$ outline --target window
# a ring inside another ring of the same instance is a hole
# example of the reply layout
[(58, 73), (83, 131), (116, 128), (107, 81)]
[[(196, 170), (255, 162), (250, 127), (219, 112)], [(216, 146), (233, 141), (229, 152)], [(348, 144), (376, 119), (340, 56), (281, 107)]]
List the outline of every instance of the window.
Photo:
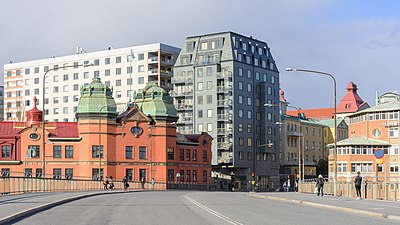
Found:
[(180, 149), (180, 153), (179, 158), (180, 161), (184, 161), (184, 149)]
[(61, 179), (61, 175), (62, 177), (61, 173), (61, 169), (59, 168), (54, 168), (53, 171), (53, 178), (56, 179)]
[(133, 158), (132, 151), (133, 147), (131, 146), (126, 146), (125, 149), (125, 158), (127, 159), (131, 159)]
[(111, 64), (110, 63), (110, 58), (105, 58), (105, 65)]
[(203, 91), (203, 83), (202, 82), (198, 82), (197, 85), (197, 90), (199, 91)]
[(243, 90), (243, 82), (240, 82), (239, 80), (238, 84), (238, 88), (239, 90)]
[(398, 173), (399, 169), (398, 171), (398, 165), (390, 165), (390, 172), (393, 173)]
[(144, 72), (144, 65), (139, 65), (138, 68), (138, 72)]
[(197, 116), (199, 117), (197, 118), (203, 118), (203, 110), (198, 110)]
[(247, 158), (248, 160), (252, 160), (252, 152), (247, 152)]
[(76, 80), (80, 79), (79, 78), (79, 77), (78, 73), (74, 73), (73, 75), (73, 79)]
[(203, 182), (207, 182), (207, 176), (208, 178), (207, 174), (208, 174), (206, 170), (203, 170)]
[(192, 155), (192, 161), (197, 161), (197, 150), (193, 150)]
[(121, 80), (116, 80), (116, 86), (121, 86)]
[(190, 161), (190, 157), (191, 153), (190, 149), (187, 149), (186, 152), (186, 161)]
[(63, 114), (68, 114), (68, 107), (63, 107)]
[(203, 150), (202, 159), (203, 157), (203, 162), (207, 162), (207, 150)]
[(125, 169), (125, 175), (129, 182), (130, 181), (132, 180), (133, 173), (133, 169)]
[(251, 70), (247, 70), (247, 78), (250, 78), (251, 80), (252, 76), (252, 71)]
[(116, 68), (116, 75), (121, 75), (121, 68)]
[(238, 104), (243, 104), (243, 96), (239, 95), (238, 98)]
[(201, 45), (201, 50), (207, 50), (208, 46), (208, 43), (206, 42), (202, 42)]
[(116, 59), (116, 63), (121, 63), (121, 56), (117, 56)]
[(34, 73), (39, 73), (39, 67), (35, 67), (34, 69)]
[(200, 105), (204, 104), (203, 103), (203, 96), (198, 96), (197, 99), (197, 103)]
[(252, 84), (248, 83), (247, 86), (247, 91), (252, 92)]
[(240, 109), (238, 111), (238, 116), (239, 118), (243, 118), (243, 111), (244, 110)]
[[(34, 78), (34, 84), (39, 84), (39, 78)], [(57, 79), (57, 81), (58, 81), (58, 80)]]
[(99, 148), (99, 146), (100, 145), (93, 145), (92, 148), (92, 158), (99, 158), (99, 150), (100, 148), (100, 157), (103, 158), (103, 153), (104, 153), (102, 144)]
[(168, 181), (174, 181), (175, 173), (174, 175), (174, 170), (172, 169), (168, 169)]
[(61, 146), (53, 146), (53, 158), (61, 158), (61, 154), (62, 150), (61, 151)]
[(197, 182), (197, 172), (198, 171), (194, 170), (192, 172), (192, 180), (193, 182)]
[(68, 179), (73, 179), (73, 169), (71, 168), (66, 168), (65, 171), (65, 178)]
[(99, 71), (94, 71), (94, 77), (97, 78), (100, 76)]
[(63, 96), (63, 103), (68, 103), (68, 96)]
[(239, 151), (239, 160), (243, 160), (244, 159), (244, 155), (243, 151)]
[(186, 182), (190, 182), (190, 170), (186, 170)]
[(174, 148), (167, 148), (167, 156), (169, 160), (174, 160)]
[(211, 81), (207, 81), (206, 86), (207, 91), (208, 90), (212, 90), (212, 82)]
[(30, 145), (29, 144), (28, 149), (33, 149), (34, 153), (32, 158), (40, 158), (40, 146), (38, 145)]
[(138, 61), (144, 60), (144, 53), (140, 53), (139, 55), (138, 53)]
[(140, 146), (139, 149), (139, 159), (146, 159), (147, 155), (146, 148), (145, 146)]
[(73, 146), (65, 146), (65, 158), (73, 158)]
[(144, 77), (138, 77), (138, 84), (144, 84)]
[(252, 119), (252, 111), (247, 111), (247, 117), (248, 119)]
[(74, 84), (73, 86), (73, 90), (76, 91), (80, 90), (79, 89), (79, 84)]
[(8, 168), (2, 168), (1, 171), (1, 176), (4, 177), (9, 177), (10, 175), (10, 169)]
[(208, 109), (207, 112), (207, 116), (208, 118), (212, 118), (213, 116), (213, 110), (212, 109)]
[(89, 77), (89, 72), (84, 72), (84, 79), (88, 79)]
[(243, 132), (243, 127), (244, 129), (243, 123), (239, 123), (238, 126), (238, 130), (239, 132)]
[(1, 157), (4, 158), (10, 158), (11, 156), (10, 151), (11, 153), (11, 146), (7, 145), (3, 145), (1, 151), (1, 155), (2, 153)]

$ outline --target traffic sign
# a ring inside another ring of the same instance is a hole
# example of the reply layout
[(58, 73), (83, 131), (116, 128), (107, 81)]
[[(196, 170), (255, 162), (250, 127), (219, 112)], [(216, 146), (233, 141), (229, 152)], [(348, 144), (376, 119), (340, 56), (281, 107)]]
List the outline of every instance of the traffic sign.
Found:
[(376, 164), (382, 164), (382, 158), (378, 159), (376, 159)]
[(381, 149), (377, 149), (374, 154), (377, 159), (381, 159), (384, 155), (384, 151)]

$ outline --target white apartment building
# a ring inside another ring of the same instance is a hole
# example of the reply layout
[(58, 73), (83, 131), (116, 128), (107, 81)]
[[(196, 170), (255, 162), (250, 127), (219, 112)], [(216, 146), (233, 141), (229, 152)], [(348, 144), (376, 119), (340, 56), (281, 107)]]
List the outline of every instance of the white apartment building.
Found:
[(77, 54), (67, 56), (8, 64), (4, 64), (4, 121), (24, 121), (25, 111), (32, 108), (34, 96), (38, 99), (38, 108), (42, 110), (43, 81), (46, 71), (50, 71), (46, 75), (44, 89), (45, 94), (44, 102), (46, 121), (76, 121), (75, 115), (80, 95), (80, 87), (85, 84), (90, 83), (94, 77), (99, 77), (103, 83), (113, 88), (113, 96), (117, 103), (127, 103), (134, 92), (143, 89), (148, 81), (157, 81), (159, 85), (168, 90), (172, 89), (171, 79), (173, 66), (180, 51), (178, 48), (160, 43), (116, 49), (87, 53), (83, 53), (81, 48), (77, 47)]

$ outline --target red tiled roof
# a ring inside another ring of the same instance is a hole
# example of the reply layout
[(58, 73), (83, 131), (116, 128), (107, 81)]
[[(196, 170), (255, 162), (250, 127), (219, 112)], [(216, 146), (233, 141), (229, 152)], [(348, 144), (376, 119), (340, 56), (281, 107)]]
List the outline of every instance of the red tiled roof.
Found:
[[(5, 121), (7, 122), (0, 122), (0, 136), (14, 136), (18, 134), (18, 132), (22, 130), (25, 126), (21, 126), (21, 122), (11, 122)], [(25, 124), (24, 122), (23, 124)]]
[[(333, 117), (334, 112), (334, 108), (319, 108), (315, 109), (310, 109), (306, 110), (300, 109), (300, 112), (305, 114), (306, 118), (313, 119), (321, 120), (326, 119), (332, 119)], [(294, 116), (298, 117), (298, 111), (296, 110), (289, 110), (288, 112), (287, 110), (287, 115)]]
[(77, 122), (52, 122), (45, 126), (56, 128), (55, 129), (50, 131), (51, 134), (50, 135), (51, 138), (79, 138), (79, 135), (78, 126)]

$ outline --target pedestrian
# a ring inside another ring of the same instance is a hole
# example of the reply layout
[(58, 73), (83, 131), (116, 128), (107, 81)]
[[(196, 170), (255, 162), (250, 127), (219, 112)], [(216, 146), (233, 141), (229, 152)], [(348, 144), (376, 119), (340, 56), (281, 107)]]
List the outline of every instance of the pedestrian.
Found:
[(103, 182), (103, 188), (107, 190), (108, 190), (108, 188), (109, 182), (107, 177), (105, 177), (105, 180)]
[(360, 173), (358, 170), (357, 175), (355, 178), (355, 187), (357, 195), (357, 199), (361, 199), (361, 192), (362, 176), (361, 178)]
[(128, 180), (126, 176), (125, 176), (122, 181), (123, 183), (124, 191), (126, 191), (129, 186)]
[(290, 178), (288, 178), (287, 183), (287, 192), (290, 192), (291, 183), (290, 182)]
[(296, 179), (295, 182), (295, 192), (298, 192), (298, 179)]
[(154, 178), (152, 178), (151, 183), (151, 189), (154, 190), (155, 181)]
[(317, 189), (317, 196), (323, 197), (323, 192), (324, 180), (322, 175), (320, 174), (317, 179), (316, 184), (316, 186), (315, 186)]
[(145, 189), (145, 178), (143, 175), (141, 178), (142, 189)]
[(287, 184), (286, 181), (284, 181), (283, 186), (283, 192), (287, 192), (286, 191)]
[(113, 182), (113, 178), (111, 175), (109, 178), (109, 184), (108, 185), (109, 189), (113, 189), (114, 185)]

